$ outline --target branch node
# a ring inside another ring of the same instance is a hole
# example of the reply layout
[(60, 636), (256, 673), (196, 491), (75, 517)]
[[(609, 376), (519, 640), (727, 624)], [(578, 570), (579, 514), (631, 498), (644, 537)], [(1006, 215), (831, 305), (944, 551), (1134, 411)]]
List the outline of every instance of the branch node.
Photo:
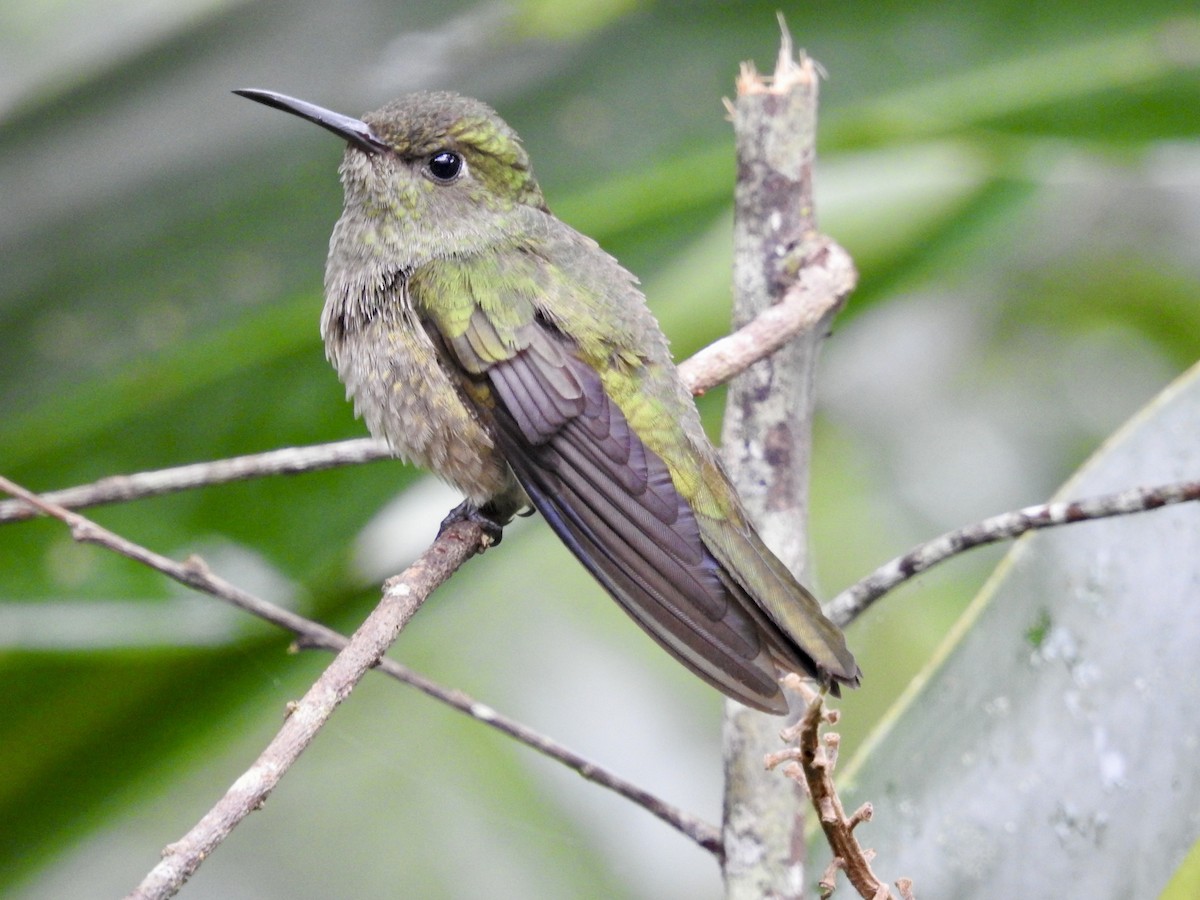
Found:
[(806, 796), (811, 800), (811, 791), (804, 775), (803, 767), (798, 762), (792, 762), (783, 768), (783, 774), (801, 786)]
[(829, 769), (832, 773), (836, 768), (840, 746), (840, 735), (836, 733), (828, 733), (824, 735), (825, 752)]
[(838, 871), (844, 869), (844, 861), (841, 857), (835, 856), (827, 866), (818, 882), (818, 886), (822, 897), (829, 897), (836, 888)]
[(832, 824), (837, 824), (840, 818), (835, 804), (833, 798), (827, 796), (823, 796), (818, 798), (814, 798), (821, 823)]
[(872, 820), (874, 812), (873, 804), (869, 802), (865, 802), (851, 815), (847, 821), (848, 828), (852, 831), (860, 824)]
[(96, 529), (92, 527), (90, 522), (73, 517), (64, 520), (68, 526), (70, 535), (75, 542), (82, 543), (98, 542), (99, 538)]
[(183, 568), (190, 574), (199, 578), (207, 578), (212, 574), (212, 570), (201, 556), (193, 553), (188, 555), (181, 564)]
[(808, 764), (811, 769), (819, 772), (826, 777), (832, 773), (832, 767), (828, 756), (823, 747), (817, 746), (812, 752), (808, 760)]
[(795, 723), (786, 727), (779, 732), (780, 740), (786, 743), (795, 743), (798, 739), (803, 728), (803, 721), (798, 721)]
[(764, 758), (764, 765), (765, 769), (769, 770), (773, 769), (781, 763), (787, 761), (792, 761), (800, 759), (800, 751), (796, 748), (788, 748), (767, 754)]

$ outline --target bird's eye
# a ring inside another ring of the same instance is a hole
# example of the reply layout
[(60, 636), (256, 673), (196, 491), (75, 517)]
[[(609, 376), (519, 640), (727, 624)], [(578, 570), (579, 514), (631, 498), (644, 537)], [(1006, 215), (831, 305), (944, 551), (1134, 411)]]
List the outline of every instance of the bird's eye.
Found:
[(460, 154), (450, 151), (439, 151), (431, 156), (427, 164), (427, 169), (434, 180), (443, 183), (450, 183), (457, 179), (465, 169), (465, 162)]

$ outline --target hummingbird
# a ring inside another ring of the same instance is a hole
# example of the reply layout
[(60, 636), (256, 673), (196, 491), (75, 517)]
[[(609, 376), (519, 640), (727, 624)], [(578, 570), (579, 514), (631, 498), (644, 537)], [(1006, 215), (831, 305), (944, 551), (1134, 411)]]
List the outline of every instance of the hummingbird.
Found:
[(817, 600), (765, 546), (726, 475), (635, 278), (593, 241), (551, 214), (519, 137), (487, 104), (450, 92), (420, 92), (404, 96), (358, 120), (270, 90), (244, 89), (234, 93), (318, 124), (347, 142), (339, 172), (346, 202), (329, 241), (321, 329), (326, 352), (365, 426), (400, 458), (429, 469), (466, 496), (451, 516), (479, 520), (496, 539), (513, 516), (538, 511), (564, 544), (648, 635), (701, 679), (740, 703), (774, 715), (788, 712), (778, 677), (795, 671), (838, 693), (840, 685), (858, 686), (861, 674), (839, 628), (824, 615)]

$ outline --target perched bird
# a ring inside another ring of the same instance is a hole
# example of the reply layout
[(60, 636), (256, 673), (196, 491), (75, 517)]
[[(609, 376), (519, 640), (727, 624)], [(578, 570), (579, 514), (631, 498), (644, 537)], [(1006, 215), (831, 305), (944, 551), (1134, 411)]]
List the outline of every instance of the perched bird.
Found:
[(861, 675), (839, 629), (824, 616), (816, 600), (762, 543), (727, 478), (634, 277), (595, 243), (550, 214), (518, 136), (486, 104), (450, 93), (414, 93), (357, 120), (268, 90), (238, 90), (238, 94), (307, 119), (343, 138), (348, 144), (340, 170), (346, 205), (330, 239), (321, 330), (329, 357), (371, 433), (387, 441), (398, 456), (432, 470), (467, 496), (458, 514), (485, 518), (495, 532), (518, 513), (534, 506), (571, 551), (646, 632), (700, 678), (743, 704), (776, 714), (787, 712), (778, 670), (804, 673), (833, 688), (857, 684)]

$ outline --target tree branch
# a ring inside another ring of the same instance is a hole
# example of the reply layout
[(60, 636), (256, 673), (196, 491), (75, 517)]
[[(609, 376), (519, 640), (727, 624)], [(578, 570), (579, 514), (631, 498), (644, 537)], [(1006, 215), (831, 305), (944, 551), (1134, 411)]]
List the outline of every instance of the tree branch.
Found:
[(226, 793), (184, 837), (164, 848), (162, 859), (126, 900), (147, 900), (172, 896), (221, 842), (251, 811), (258, 809), (333, 712), (370, 668), (374, 667), (433, 590), (447, 580), (460, 565), (484, 547), (484, 539), (478, 524), (462, 522), (450, 526), (406, 571), (384, 583), (383, 598), (301, 700), (290, 705), (284, 725), (251, 767), (236, 780)]
[[(782, 773), (803, 786), (818, 816), (821, 827), (834, 857), (819, 882), (822, 897), (830, 896), (835, 891), (837, 871), (844, 871), (850, 884), (864, 900), (895, 900), (890, 891), (869, 865), (875, 852), (863, 848), (854, 833), (856, 826), (872, 819), (873, 807), (867, 802), (851, 815), (846, 815), (833, 779), (840, 743), (839, 734), (827, 733), (822, 741), (818, 730), (823, 723), (836, 724), (839, 711), (825, 708), (822, 697), (794, 674), (785, 678), (809, 704), (801, 720), (783, 731), (781, 739), (796, 746), (768, 755), (765, 764), (770, 770), (784, 762), (789, 762)], [(896, 882), (903, 900), (910, 900), (913, 896), (911, 880), (902, 879)]]
[(885, 594), (908, 579), (953, 556), (976, 547), (1018, 537), (1028, 531), (1110, 517), (1154, 510), (1169, 505), (1200, 500), (1200, 481), (1189, 481), (1162, 486), (1133, 488), (1084, 500), (1042, 504), (1000, 514), (952, 531), (918, 545), (903, 555), (893, 559), (839, 594), (825, 606), (826, 613), (840, 626), (845, 627)]
[[(386, 443), (372, 438), (361, 438), (310, 446), (283, 448), (265, 452), (126, 475), (109, 476), (92, 483), (41, 494), (44, 500), (67, 509), (80, 509), (113, 502), (124, 502), (202, 487), (267, 476), (303, 473), (394, 458)], [(0, 501), (0, 523), (19, 521), (31, 518), (37, 513), (30, 505), (16, 499)]]
[[(851, 286), (855, 280), (853, 265), (828, 249), (835, 246), (816, 231), (812, 190), (818, 87), (816, 67), (805, 57), (796, 58), (785, 28), (773, 76), (763, 77), (745, 63), (737, 81), (737, 100), (729, 105), (737, 149), (734, 240), (734, 322), (740, 324), (779, 314), (795, 292), (805, 291), (821, 268), (832, 263)], [(722, 438), (726, 466), (751, 517), (767, 545), (787, 567), (804, 580), (807, 560), (807, 507), (817, 356), (829, 323), (846, 297), (824, 292), (825, 303), (811, 306), (804, 331), (782, 351), (740, 374), (729, 387)], [(804, 794), (763, 767), (764, 755), (779, 746), (779, 720), (727, 700), (723, 736), (726, 779), (723, 830), (725, 845), (724, 887), (729, 900), (803, 897), (805, 880)]]
[[(0, 489), (22, 499), (23, 503), (65, 523), (77, 541), (95, 544), (154, 569), (187, 586), (216, 597), (298, 636), (297, 647), (339, 652), (347, 647), (351, 641), (333, 629), (255, 596), (213, 573), (201, 559), (194, 556), (182, 563), (156, 553), (0, 476)], [(721, 855), (721, 844), (717, 829), (557, 742), (479, 702), (463, 692), (447, 688), (384, 656), (377, 663), (378, 670), (477, 720), (562, 763), (590, 781), (635, 802), (713, 854)], [(484, 548), (480, 529), (464, 529), (463, 536), (477, 545), (456, 566)], [(437, 539), (425, 555), (436, 551), (445, 534)]]

